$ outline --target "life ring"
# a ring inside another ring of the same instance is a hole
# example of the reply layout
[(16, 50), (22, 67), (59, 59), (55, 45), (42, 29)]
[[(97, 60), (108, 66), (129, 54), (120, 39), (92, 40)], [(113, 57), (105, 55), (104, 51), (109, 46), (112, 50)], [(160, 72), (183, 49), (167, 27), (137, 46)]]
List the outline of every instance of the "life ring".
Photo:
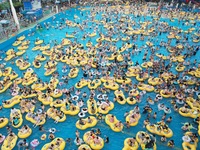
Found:
[(81, 118), (85, 117), (85, 112), (84, 114), (81, 110), (81, 112), (79, 112), (78, 116)]
[(40, 114), (44, 111), (42, 109), (38, 109), (37, 112), (39, 114)]
[(189, 76), (185, 76), (184, 75), (183, 80), (190, 80), (190, 77)]
[(63, 84), (63, 82), (59, 82), (59, 85), (62, 86)]
[(154, 101), (152, 100), (147, 102), (150, 103), (148, 104), (154, 105)]
[(177, 103), (182, 105), (183, 103), (184, 105), (184, 101), (179, 99), (176, 100)]
[(186, 135), (182, 137), (182, 139), (184, 142), (188, 142), (188, 144), (191, 140), (189, 136), (187, 135)]
[(19, 140), (17, 144), (18, 147), (21, 147), (23, 145), (24, 141), (23, 140)]
[(18, 95), (18, 91), (14, 90), (11, 95), (14, 96)]
[(124, 89), (126, 86), (122, 84), (121, 87), (122, 88)]
[(196, 92), (196, 96), (199, 97), (200, 96), (200, 92)]
[(92, 96), (91, 94), (90, 97), (93, 96), (93, 97), (97, 94), (93, 93), (92, 92)]
[(191, 89), (186, 89), (187, 93), (192, 94), (193, 92), (193, 90)]
[(4, 139), (5, 141), (5, 137), (6, 136), (2, 135), (2, 139), (0, 140), (0, 144), (3, 143)]
[(78, 103), (77, 101), (77, 105), (79, 108), (83, 106), (84, 104), (84, 102), (83, 101), (79, 101)]
[(78, 89), (75, 93), (77, 96), (81, 94), (81, 93)]
[(103, 99), (103, 95), (102, 94), (98, 94), (97, 97), (98, 100), (102, 100)]
[(159, 100), (156, 96), (154, 100), (156, 102), (158, 102)]
[(163, 98), (160, 94), (157, 94), (156, 97), (160, 100), (164, 99)]
[(82, 107), (81, 112), (86, 113), (88, 112), (88, 109), (87, 108), (83, 108)]
[(141, 95), (145, 95), (146, 93), (146, 91), (144, 90), (139, 93)]
[(55, 133), (56, 131), (56, 129), (54, 128), (50, 128), (49, 131), (51, 133)]
[(74, 143), (78, 146), (82, 144), (83, 142), (84, 141), (80, 138), (79, 137), (79, 142), (77, 142), (77, 138), (75, 138)]
[(78, 95), (74, 95), (76, 96), (72, 96), (72, 100), (74, 101), (78, 101), (79, 97)]
[(107, 94), (103, 94), (103, 99), (105, 100), (109, 99), (108, 98)]
[(44, 134), (41, 136), (41, 140), (45, 140), (47, 136), (48, 135)]
[(35, 139), (30, 142), (32, 143), (30, 143), (33, 148), (37, 147), (39, 144), (39, 143), (38, 139)]
[(161, 105), (163, 104), (158, 104), (158, 109), (161, 110), (165, 110), (165, 108), (166, 108), (164, 104), (163, 103), (164, 106)]
[(55, 96), (56, 95), (59, 93), (58, 89), (55, 89), (54, 92)]
[(28, 72), (32, 72), (34, 70), (32, 68), (28, 68), (27, 70)]
[(164, 112), (167, 114), (171, 113), (171, 109), (167, 107), (165, 107)]
[(67, 72), (67, 69), (62, 69), (62, 72), (65, 73)]

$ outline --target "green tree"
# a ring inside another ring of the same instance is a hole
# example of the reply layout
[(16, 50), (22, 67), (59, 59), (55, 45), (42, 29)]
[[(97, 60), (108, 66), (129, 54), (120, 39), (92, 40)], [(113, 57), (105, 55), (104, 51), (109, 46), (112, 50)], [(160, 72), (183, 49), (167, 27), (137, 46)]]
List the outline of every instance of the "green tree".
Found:
[[(9, 1), (1, 3), (0, 4), (0, 10), (3, 10), (11, 8), (10, 7)], [(18, 1), (19, 0), (12, 0), (13, 2), (13, 6), (15, 7), (19, 7), (23, 6), (23, 3)]]

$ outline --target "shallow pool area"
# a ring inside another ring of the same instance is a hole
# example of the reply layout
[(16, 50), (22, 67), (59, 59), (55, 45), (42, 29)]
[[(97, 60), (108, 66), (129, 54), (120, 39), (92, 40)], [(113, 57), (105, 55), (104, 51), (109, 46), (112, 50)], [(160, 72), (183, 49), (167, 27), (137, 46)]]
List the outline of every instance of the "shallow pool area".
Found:
[[(29, 77), (33, 73), (27, 73), (28, 68), (32, 68), (37, 77), (28, 80), (23, 79), (22, 83), (17, 84), (20, 88), (25, 87), (30, 88), (33, 93), (32, 85), (42, 80), (48, 88), (52, 75), (45, 76), (45, 68), (53, 68), (47, 66), (56, 63), (56, 70), (58, 74), (54, 74), (59, 81), (55, 88), (49, 87), (54, 101), (57, 99), (62, 99), (63, 103), (67, 103), (65, 99), (70, 100), (75, 106), (78, 102), (72, 99), (76, 94), (77, 89), (75, 85), (81, 80), (90, 80), (84, 88), (80, 88), (81, 92), (79, 99), (83, 99), (84, 103), (83, 107), (89, 108), (97, 104), (88, 104), (89, 98), (91, 91), (95, 93), (94, 100), (98, 102), (97, 95), (104, 94), (108, 95), (108, 100), (114, 103), (114, 109), (110, 110), (108, 114), (112, 114), (124, 124), (123, 130), (119, 132), (114, 132), (103, 118), (94, 127), (79, 131), (82, 139), (84, 134), (93, 128), (101, 130), (101, 138), (109, 137), (109, 143), (104, 143), (103, 150), (120, 150), (124, 148), (124, 139), (135, 137), (139, 131), (143, 131), (153, 134), (144, 127), (144, 120), (148, 118), (150, 123), (154, 124), (161, 121), (165, 111), (167, 112), (165, 122), (171, 115), (172, 119), (171, 123), (166, 123), (173, 132), (173, 137), (167, 138), (166, 142), (161, 142), (161, 137), (155, 133), (157, 149), (162, 150), (168, 149), (167, 141), (172, 140), (176, 143), (173, 149), (179, 150), (182, 149), (183, 137), (186, 132), (181, 129), (184, 123), (190, 122), (195, 129), (190, 130), (198, 135), (200, 123), (194, 122), (194, 117), (183, 117), (179, 112), (179, 108), (183, 107), (187, 102), (188, 97), (194, 98), (191, 103), (195, 103), (196, 107), (192, 104), (192, 110), (196, 111), (195, 117), (200, 117), (199, 106), (200, 95), (198, 98), (200, 79), (200, 67), (199, 63), (200, 51), (195, 49), (200, 46), (199, 38), (200, 36), (200, 19), (199, 15), (186, 16), (186, 12), (178, 12), (172, 18), (162, 17), (158, 18), (156, 11), (153, 11), (151, 15), (144, 16), (143, 12), (147, 11), (147, 8), (141, 8), (141, 14), (129, 10), (130, 6), (111, 6), (107, 8), (103, 7), (92, 8), (88, 7), (83, 8), (81, 7), (72, 8), (58, 14), (42, 22), (38, 23), (40, 26), (32, 28), (1, 44), (1, 62), (2, 66), (1, 71), (4, 72), (6, 67), (11, 67), (14, 72), (20, 77)], [(71, 138), (71, 142), (66, 143), (65, 150), (79, 149), (74, 142), (76, 135), (76, 123), (79, 119), (78, 115), (72, 115), (66, 114), (66, 121), (55, 123), (55, 119), (46, 116), (46, 122), (42, 127), (47, 131), (40, 131), (38, 126), (34, 127), (32, 123), (25, 118), (29, 110), (22, 115), (24, 123), (18, 128), (14, 128), (10, 120), (8, 125), (11, 127), (13, 132), (17, 135), (18, 131), (23, 125), (27, 125), (32, 129), (32, 133), (27, 139), (29, 143), (34, 139), (38, 139), (40, 143), (35, 149), (41, 149), (45, 144), (51, 141), (47, 138), (41, 141), (40, 137), (44, 134), (49, 135), (49, 129), (54, 127), (57, 131), (53, 134), (64, 139)], [(15, 53), (19, 51), (17, 46), (12, 45), (19, 37), (24, 35), (30, 43), (24, 53), (19, 56), (13, 56), (12, 60), (4, 61), (9, 56), (5, 53), (12, 48), (14, 48)], [(124, 114), (134, 109), (138, 104), (141, 117), (135, 126), (126, 127), (126, 120)], [(115, 96), (118, 88), (121, 91), (124, 99), (130, 98), (130, 91), (133, 89), (139, 93), (132, 97), (137, 101), (132, 106), (126, 102), (122, 106)], [(41, 110), (42, 102), (38, 100), (38, 96), (48, 91), (47, 88), (44, 90), (35, 90), (36, 95), (28, 99), (28, 101), (34, 99), (35, 111)], [(0, 103), (2, 106), (4, 101), (12, 98), (13, 89), (10, 85), (9, 88), (0, 94)], [(31, 65), (26, 69), (20, 70), (16, 64), (16, 60), (23, 59)], [(40, 61), (41, 67), (38, 68), (34, 67), (33, 63), (38, 54), (46, 56), (46, 60)], [(11, 108), (3, 108), (0, 111), (0, 117), (10, 118)], [(156, 102), (155, 99), (161, 92), (160, 90), (166, 91), (164, 95), (170, 93), (168, 98), (163, 98)], [(93, 86), (97, 84), (89, 82), (96, 79), (102, 83), (95, 90), (88, 88), (89, 84)], [(152, 77), (160, 78), (161, 86), (149, 84)], [(158, 105), (162, 103), (172, 111), (168, 113), (166, 110), (159, 110)], [(37, 51), (32, 49), (36, 47), (35, 40), (43, 40)], [(55, 89), (59, 89), (62, 94), (61, 97), (55, 98)], [(0, 129), (0, 133), (7, 136), (6, 126)], [(79, 69), (78, 74), (74, 78), (70, 77), (74, 75), (73, 68)], [(1, 75), (1, 85), (6, 80), (6, 76)], [(21, 109), (20, 105), (20, 101), (13, 106), (14, 108)], [(86, 113), (85, 117), (94, 115), (97, 119), (97, 113), (92, 114)], [(66, 90), (72, 88), (69, 97), (67, 97)], [(44, 113), (51, 107), (48, 103), (44, 109)], [(194, 90), (190, 93), (182, 87), (183, 83), (187, 89)], [(124, 77), (131, 80), (128, 84), (124, 84), (127, 79), (125, 81)], [(25, 91), (19, 90), (17, 95), (22, 95)], [(184, 66), (183, 71), (177, 71), (177, 65), (179, 69)], [(174, 111), (174, 103), (176, 103), (178, 110)], [(150, 108), (147, 111), (143, 111), (148, 104)], [(154, 111), (157, 112), (157, 118), (153, 118)], [(81, 96), (84, 92), (88, 93), (86, 97)], [(41, 49), (48, 43), (50, 47)], [(12, 86), (14, 85), (16, 78), (12, 79)], [(178, 16), (185, 19), (178, 21)], [(177, 103), (178, 99), (184, 103), (182, 104)], [(17, 143), (13, 150), (18, 150)], [(119, 86), (116, 90), (112, 90), (115, 86)], [(47, 61), (52, 61), (45, 67)], [(117, 82), (117, 76), (122, 77)], [(195, 149), (200, 149), (199, 143)], [(25, 84), (30, 80), (31, 85)], [(68, 76), (66, 80), (61, 77)], [(86, 71), (88, 76), (83, 76)], [(66, 66), (66, 72), (62, 70)], [(187, 80), (182, 81), (186, 76)], [(150, 62), (148, 66), (145, 62)], [(56, 109), (60, 110), (62, 108), (58, 107)], [(167, 70), (164, 69), (168, 66)]]

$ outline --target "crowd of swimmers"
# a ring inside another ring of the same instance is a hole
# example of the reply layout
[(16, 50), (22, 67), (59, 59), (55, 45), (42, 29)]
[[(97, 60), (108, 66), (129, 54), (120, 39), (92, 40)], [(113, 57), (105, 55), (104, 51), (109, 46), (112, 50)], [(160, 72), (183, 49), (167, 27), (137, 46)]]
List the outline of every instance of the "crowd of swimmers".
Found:
[[(178, 73), (174, 76), (165, 81), (162, 85), (157, 85), (156, 89), (165, 89), (165, 93), (173, 89), (174, 93), (178, 93), (184, 97), (178, 98), (178, 102), (184, 102), (187, 95), (193, 96), (195, 92), (199, 92), (200, 81), (195, 78), (193, 78), (196, 82), (196, 87), (190, 87), (185, 83), (183, 78), (187, 73), (200, 67), (198, 60), (190, 61), (196, 56), (200, 49), (200, 45), (196, 44), (191, 44), (189, 34), (178, 34), (182, 31), (174, 31), (173, 26), (171, 26), (164, 21), (150, 20), (153, 22), (151, 27), (156, 29), (150, 36), (146, 37), (142, 34), (130, 36), (129, 44), (130, 43), (134, 44), (131, 50), (126, 49), (127, 53), (122, 55), (124, 61), (120, 62), (116, 59), (108, 65), (107, 55), (113, 53), (113, 54), (117, 53), (117, 49), (112, 47), (117, 45), (114, 41), (111, 46), (108, 42), (104, 43), (100, 42), (103, 46), (99, 48), (96, 55), (92, 56), (96, 63), (96, 70), (89, 64), (82, 67), (84, 79), (98, 79), (102, 76), (108, 77), (110, 72), (113, 71), (113, 77), (117, 78), (121, 77), (125, 80), (128, 67), (132, 66), (131, 59), (144, 52), (142, 59), (143, 61), (150, 60), (153, 64), (152, 68), (148, 68), (145, 70), (140, 71), (139, 75), (142, 76), (146, 73), (153, 77), (154, 73), (157, 73), (160, 78), (163, 73), (167, 73), (172, 74), (171, 69), (174, 65), (172, 60), (156, 59), (156, 53), (164, 47), (171, 48), (170, 44), (172, 43), (172, 39), (163, 39), (161, 36), (166, 33), (173, 32), (180, 35), (183, 40), (177, 39), (176, 44), (181, 43), (186, 51), (183, 52), (183, 49), (175, 49), (175, 53), (170, 53), (168, 58), (180, 55), (183, 55), (185, 60), (180, 64), (187, 66), (188, 70), (182, 73)], [(141, 6), (134, 5), (128, 9), (129, 14), (133, 14), (133, 16), (126, 16), (124, 22), (122, 22), (118, 14), (124, 13), (128, 10), (123, 7), (117, 8), (111, 8), (107, 6), (103, 7), (93, 8), (91, 10), (91, 14), (99, 15), (99, 12), (103, 12), (105, 16), (104, 19), (106, 24), (113, 21), (118, 23), (113, 25), (116, 30), (111, 28), (107, 31), (106, 36), (111, 39), (115, 34), (122, 38), (122, 30), (124, 34), (128, 31), (128, 27), (132, 26), (134, 30), (139, 29), (140, 25), (139, 23), (143, 17), (143, 21), (149, 22), (147, 14), (151, 15), (155, 14), (156, 9), (151, 9), (145, 5), (141, 7)], [(161, 120), (162, 128), (169, 128), (164, 124), (170, 124), (174, 119), (170, 113), (172, 108), (165, 106), (165, 102), (160, 103), (161, 94), (157, 94), (155, 98), (148, 96), (145, 106), (142, 109), (142, 115), (146, 114), (146, 118), (144, 121), (144, 127), (154, 120)], [(90, 94), (81, 89), (77, 90), (73, 86), (68, 89), (63, 89), (64, 98), (69, 98), (71, 103), (73, 103), (72, 95), (76, 92), (79, 97), (78, 103), (81, 104), (81, 103), (85, 104), (85, 100), (89, 98), (92, 99), (99, 92), (104, 93), (108, 93), (111, 91), (104, 87), (100, 87), (95, 90), (90, 90)], [(90, 15), (90, 13), (85, 13), (81, 12), (81, 17), (88, 19), (81, 21), (74, 19), (83, 33), (82, 39), (89, 36), (88, 32), (93, 30), (102, 36), (103, 34), (102, 29), (98, 28), (98, 25), (94, 23), (95, 17)], [(187, 26), (189, 23), (188, 17), (189, 13), (182, 17), (179, 10), (175, 10), (173, 11), (160, 11), (157, 16), (158, 18), (165, 17), (172, 21), (175, 15), (177, 16), (179, 25), (183, 27)], [(71, 28), (65, 24), (66, 18), (60, 18), (60, 21), (54, 21), (54, 26), (46, 21), (43, 25), (39, 23), (36, 27), (36, 30), (44, 29), (48, 30), (51, 28), (62, 30), (66, 28)], [(58, 71), (52, 74), (51, 76), (60, 78), (60, 88), (65, 87), (70, 79), (65, 72), (61, 75)], [(136, 89), (138, 83), (132, 83), (128, 84), (122, 84), (121, 89), (128, 93), (132, 89)], [(145, 39), (155, 44), (151, 47), (145, 46), (138, 47), (137, 42), (138, 38), (142, 41)], [(183, 123), (182, 130), (185, 131), (198, 130), (192, 126), (193, 122)], [(26, 107), (30, 108), (38, 102), (34, 97), (29, 103), (27, 99), (20, 102), (23, 103), (28, 103)], [(141, 91), (138, 96), (135, 97), (138, 103), (145, 100), (143, 97), (148, 94), (144, 91)], [(159, 111), (163, 110), (162, 117), (157, 117), (157, 110), (153, 109), (153, 104), (157, 102)], [(134, 110), (133, 119), (139, 115), (141, 107), (137, 105), (132, 109)], [(28, 147), (28, 143), (26, 139), (18, 141), (18, 147)], [(76, 136), (75, 140), (80, 146), (81, 140), (79, 130), (77, 130), (75, 134)], [(172, 102), (174, 111), (178, 111), (180, 105), (174, 99)], [(54, 131), (50, 130), (48, 138), (51, 140), (55, 139), (56, 128)], [(28, 86), (20, 89), (21, 93), (29, 93), (32, 91)], [(40, 115), (42, 114), (46, 117), (45, 107), (42, 103), (40, 107), (41, 111)], [(91, 130), (91, 134), (101, 135), (101, 129)], [(71, 49), (63, 49), (63, 51), (59, 57), (67, 53), (72, 54)], [(120, 122), (115, 126), (120, 126), (124, 125), (128, 128), (130, 128), (130, 124), (126, 122), (124, 123)], [(12, 120), (14, 125), (19, 122), (19, 118), (17, 114)], [(74, 67), (64, 65), (62, 69), (66, 72)], [(193, 27), (198, 31), (195, 32), (200, 33), (199, 26), (197, 23), (193, 23)], [(7, 126), (6, 128), (11, 137), (13, 133), (11, 126)], [(173, 139), (168, 141), (168, 146), (174, 147), (175, 143)], [(43, 126), (39, 124), (39, 131), (46, 132)], [(175, 85), (178, 79), (180, 80), (179, 84), (184, 84), (179, 88)], [(187, 113), (187, 104), (184, 104), (182, 111)], [(162, 135), (160, 141), (165, 142), (168, 140)], [(66, 142), (71, 143), (72, 139), (67, 137)], [(195, 139), (198, 135), (194, 133), (191, 139)], [(109, 142), (109, 137), (106, 136), (104, 141)], [(135, 61), (134, 66), (139, 66), (139, 62)], [(102, 121), (102, 113), (97, 118)], [(151, 145), (151, 139), (143, 139), (148, 141)], [(25, 112), (23, 107), (21, 107), (22, 114)], [(73, 35), (77, 35), (79, 31), (75, 31)], [(125, 118), (129, 113), (128, 111), (124, 114)], [(36, 33), (31, 31), (30, 35), (34, 35)], [(199, 117), (194, 120), (199, 123)], [(47, 93), (52, 91), (51, 89), (47, 89)], [(22, 130), (26, 130), (26, 126), (25, 124)], [(197, 15), (194, 12), (194, 20)], [(108, 98), (106, 102), (108, 104), (110, 99)], [(38, 82), (43, 83), (40, 78)], [(54, 41), (55, 46), (58, 41)], [(91, 48), (88, 48), (88, 52), (90, 52)], [(81, 119), (80, 117), (80, 123), (83, 123)], [(132, 23), (128, 23), (131, 19)], [(88, 24), (92, 21), (92, 25)], [(198, 36), (196, 40), (200, 40)], [(77, 40), (71, 42), (76, 43)], [(15, 111), (14, 107), (11, 111)], [(180, 24), (182, 20), (184, 23)], [(0, 140), (2, 136), (0, 133)], [(96, 141), (98, 144), (98, 137)], [(136, 19), (139, 21), (134, 21)]]

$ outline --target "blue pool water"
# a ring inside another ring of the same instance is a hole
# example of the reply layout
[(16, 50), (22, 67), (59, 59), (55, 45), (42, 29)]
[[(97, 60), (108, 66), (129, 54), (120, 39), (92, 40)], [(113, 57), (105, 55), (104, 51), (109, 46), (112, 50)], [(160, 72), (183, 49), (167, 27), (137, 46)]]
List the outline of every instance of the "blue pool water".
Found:
[[(97, 43), (96, 40), (99, 36), (82, 40), (82, 35), (88, 32), (91, 33), (93, 32), (93, 28), (91, 29), (87, 28), (85, 33), (77, 28), (65, 28), (62, 30), (51, 28), (48, 30), (44, 29), (39, 31), (34, 28), (30, 30), (25, 31), (20, 35), (25, 34), (26, 36), (26, 39), (31, 41), (29, 48), (23, 56), (28, 55), (31, 64), (37, 54), (41, 54), (41, 51), (34, 51), (30, 50), (34, 47), (34, 42), (37, 37), (44, 39), (46, 44), (52, 41), (57, 40), (59, 44), (64, 37), (66, 32), (71, 33), (75, 31), (78, 33), (76, 37), (78, 42), (84, 44), (86, 50), (86, 43), (90, 40), (93, 44), (93, 45)], [(94, 128), (100, 128), (102, 133), (101, 137), (105, 137), (103, 136), (106, 135), (110, 137), (110, 142), (104, 146), (103, 150), (110, 150), (108, 149), (118, 150), (122, 149), (124, 144), (123, 143), (126, 138), (135, 136), (138, 131), (147, 131), (146, 128), (143, 128), (143, 122), (146, 118), (146, 114), (142, 114), (142, 116), (137, 126), (126, 129), (122, 132), (118, 133), (113, 132), (104, 122), (99, 122)], [(62, 123), (54, 124), (54, 120), (48, 118), (43, 128), (48, 129), (54, 127), (60, 131), (55, 133), (56, 137), (68, 138), (72, 138), (74, 141), (76, 128), (75, 124), (78, 119), (78, 116), (71, 116), (67, 115), (66, 121)], [(184, 122), (192, 121), (192, 119), (183, 117), (178, 114), (180, 113), (174, 112), (172, 109), (172, 113), (167, 115), (167, 119), (171, 115), (173, 118), (173, 122), (169, 123), (169, 127), (173, 130), (174, 134), (172, 138), (175, 142), (175, 149), (182, 149), (182, 141), (181, 137), (183, 136), (184, 132), (180, 129), (182, 125), (181, 123)], [(73, 8), (66, 11), (67, 16), (62, 13), (56, 15), (56, 19), (53, 21), (51, 17), (43, 22), (50, 22), (54, 27), (57, 21), (61, 22), (62, 18), (66, 18), (73, 21), (76, 14), (81, 19), (77, 22), (81, 22), (88, 19), (85, 14), (90, 12), (89, 10), (81, 12), (85, 15), (81, 17), (80, 12), (77, 8)], [(132, 106), (127, 104), (123, 105), (123, 106), (115, 102), (115, 108), (111, 111), (109, 113), (115, 114), (117, 118), (123, 122), (125, 122), (124, 113), (133, 109), (135, 105)], [(45, 61), (39, 69), (34, 69), (37, 75), (44, 81), (49, 81), (50, 77), (44, 76), (44, 67)], [(172, 22), (168, 19), (161, 18), (161, 21), (165, 21), (172, 25), (186, 30), (192, 27), (191, 25), (186, 26), (178, 23), (178, 21)], [(157, 120), (150, 119), (151, 123), (155, 123), (161, 120), (161, 116), (165, 113), (162, 111), (158, 111), (157, 104), (150, 106), (153, 108), (153, 112), (157, 112)], [(5, 51), (12, 48), (12, 44), (16, 37), (11, 39), (0, 45), (1, 49)], [(78, 77), (69, 80), (68, 84), (63, 87), (69, 88), (82, 78), (83, 72), (80, 70)], [(146, 104), (146, 100), (148, 96), (155, 97), (155, 93), (151, 92), (146, 94), (142, 99), (142, 102), (138, 104), (142, 113), (143, 108)], [(43, 132), (39, 132), (38, 128), (33, 128), (33, 134), (28, 138), (29, 142), (36, 138), (39, 139)], [(157, 144), (158, 150), (164, 150), (168, 148), (166, 143), (160, 143), (160, 137), (156, 135), (157, 139)], [(132, 61), (134, 62), (138, 61), (141, 65), (144, 52), (143, 51), (137, 55), (132, 56)], [(14, 65), (9, 60), (5, 66), (11, 66), (15, 72), (22, 76), (25, 71), (21, 71)], [(12, 98), (8, 89), (5, 93), (0, 94), (0, 105), (2, 100), (6, 100)], [(10, 109), (4, 109), (0, 112), (0, 116), (4, 116), (9, 117)], [(137, 40), (136, 44), (140, 47), (146, 44), (147, 38), (146, 35), (144, 41)], [(169, 55), (169, 53), (164, 46), (157, 52), (165, 55)], [(72, 141), (72, 144), (67, 144), (66, 150), (78, 149)], [(59, 62), (57, 67), (61, 77), (63, 74), (61, 71), (64, 63)], [(163, 99), (162, 102), (171, 108), (170, 99)], [(40, 141), (40, 145), (36, 148), (39, 149), (46, 143), (50, 141), (48, 139), (44, 141)], [(161, 41), (162, 39), (167, 42), (166, 34), (163, 33), (158, 40)], [(200, 52), (198, 52), (195, 57), (191, 57), (190, 60), (193, 62), (195, 58), (199, 60)], [(113, 101), (114, 97), (114, 93), (112, 91), (109, 95), (109, 100)], [(107, 31), (103, 26), (98, 26), (101, 30), (104, 35)], [(32, 31), (35, 31), (35, 35), (30, 37), (27, 36), (27, 34)], [(100, 13), (94, 18), (98, 20), (103, 19)], [(32, 124), (24, 119), (23, 125), (28, 124), (31, 128)], [(139, 17), (134, 19), (137, 21), (144, 21), (144, 17)], [(6, 135), (6, 129), (0, 129), (0, 133)], [(124, 43), (120, 41), (116, 43), (118, 48)], [(139, 82), (134, 78), (132, 76), (132, 82), (137, 84)], [(89, 93), (88, 87), (85, 87), (81, 90)], [(173, 73), (177, 74), (174, 65), (171, 70)], [(91, 129), (87, 129), (80, 132), (82, 137), (85, 132)], [(189, 42), (193, 44), (192, 41), (191, 35), (189, 35)], [(37, 102), (37, 108), (40, 108), (40, 102)], [(153, 20), (150, 16), (145, 20)], [(17, 129), (12, 128), (15, 133), (17, 133)], [(199, 27), (200, 23), (198, 20), (197, 23), (197, 27)], [(175, 45), (175, 40), (173, 40), (171, 44)], [(152, 43), (158, 44), (155, 39)], [(16, 108), (19, 108), (19, 105), (15, 105)], [(197, 128), (196, 123), (193, 127)], [(126, 98), (128, 95), (126, 92), (125, 94)], [(92, 25), (92, 23), (90, 22), (87, 24)], [(44, 108), (47, 110), (49, 107)], [(5, 63), (2, 60), (1, 63)], [(158, 75), (154, 73), (155, 76)], [(96, 95), (99, 93), (97, 91)], [(147, 54), (150, 56), (150, 53)], [(17, 147), (14, 148), (17, 150)], [(67, 73), (68, 75), (69, 69)]]

